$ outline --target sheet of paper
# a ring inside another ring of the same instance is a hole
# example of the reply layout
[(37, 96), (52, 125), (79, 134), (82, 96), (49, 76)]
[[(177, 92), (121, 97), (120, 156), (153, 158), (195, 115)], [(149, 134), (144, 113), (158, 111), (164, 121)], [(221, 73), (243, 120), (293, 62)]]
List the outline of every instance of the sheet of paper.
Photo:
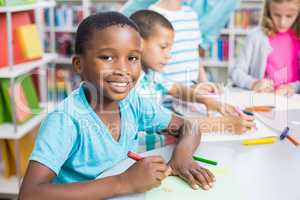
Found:
[[(255, 121), (257, 128), (257, 130), (249, 132), (244, 133), (240, 135), (228, 132), (221, 132), (203, 133), (201, 141), (205, 142), (226, 141), (239, 141), (247, 139), (254, 139), (268, 137), (273, 137), (278, 135), (269, 127), (265, 125), (265, 124), (258, 120)], [(191, 117), (192, 116), (198, 116), (202, 115), (203, 117), (203, 109), (205, 109), (198, 104), (194, 103), (184, 103), (176, 101), (174, 105), (175, 105), (174, 108), (177, 112), (182, 114), (182, 115)]]
[(240, 193), (236, 189), (234, 182), (234, 178), (230, 168), (222, 167), (218, 167), (214, 168), (211, 168), (211, 170), (214, 174), (217, 180), (214, 186), (211, 190), (207, 191), (201, 189), (197, 190), (193, 190), (188, 184), (181, 179), (177, 177), (171, 176), (167, 178), (162, 182), (161, 186), (150, 191), (146, 193), (145, 199), (148, 200), (185, 199), (193, 200), (206, 199), (204, 200), (233, 199), (242, 199)]
[(287, 127), (291, 127), (290, 128), (299, 126), (298, 127), (298, 131), (299, 130), (300, 120), (300, 109), (296, 110), (290, 110), (284, 111), (282, 110), (278, 111), (274, 111), (266, 113), (257, 113), (256, 115), (257, 119), (264, 123), (267, 126), (273, 129), (274, 131), (281, 132)]
[(225, 141), (240, 141), (248, 139), (255, 139), (269, 137), (274, 137), (278, 136), (273, 130), (265, 125), (260, 121), (256, 120), (256, 122), (257, 130), (255, 131), (247, 132), (240, 135), (232, 133), (226, 132), (203, 133), (202, 137), (201, 141), (206, 142)]
[(285, 96), (276, 95), (273, 93), (257, 93), (252, 91), (236, 90), (226, 90), (223, 95), (218, 98), (217, 99), (223, 102), (225, 102), (242, 108), (254, 106), (275, 106), (276, 110), (280, 110), (295, 109), (300, 108), (300, 104), (298, 102), (297, 104), (296, 96), (287, 97)]

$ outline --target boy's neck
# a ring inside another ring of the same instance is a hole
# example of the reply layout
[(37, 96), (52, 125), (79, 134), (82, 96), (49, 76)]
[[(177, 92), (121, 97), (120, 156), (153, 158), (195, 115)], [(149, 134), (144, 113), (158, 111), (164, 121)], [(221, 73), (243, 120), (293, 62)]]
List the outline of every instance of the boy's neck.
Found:
[(181, 4), (181, 0), (160, 0), (157, 4), (158, 7), (163, 9), (168, 10), (174, 11), (181, 10), (182, 6)]
[(108, 98), (102, 97), (100, 96), (102, 95), (98, 95), (97, 99), (93, 99), (92, 96), (88, 90), (85, 90), (85, 94), (88, 101), (90, 105), (94, 110), (96, 113), (100, 111), (116, 111), (114, 110), (118, 109), (118, 103), (117, 101), (113, 101), (106, 99)]

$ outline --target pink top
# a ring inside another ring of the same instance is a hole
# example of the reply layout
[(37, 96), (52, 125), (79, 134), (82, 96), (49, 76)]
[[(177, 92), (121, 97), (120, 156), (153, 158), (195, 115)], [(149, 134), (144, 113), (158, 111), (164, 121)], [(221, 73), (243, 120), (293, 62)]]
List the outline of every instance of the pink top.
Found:
[(277, 87), (283, 84), (288, 84), (300, 80), (300, 70), (299, 72), (300, 64), (300, 40), (296, 36), (292, 30), (282, 33), (278, 33), (275, 35), (269, 37), (269, 41), (271, 46), (273, 50), (269, 55), (267, 59), (267, 64), (266, 68), (265, 77), (274, 81), (274, 86)]

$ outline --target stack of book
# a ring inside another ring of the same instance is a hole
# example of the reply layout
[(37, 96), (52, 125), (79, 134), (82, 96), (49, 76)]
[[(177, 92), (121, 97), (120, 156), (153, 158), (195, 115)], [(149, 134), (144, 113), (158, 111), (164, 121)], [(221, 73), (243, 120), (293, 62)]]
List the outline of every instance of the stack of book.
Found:
[(228, 37), (222, 36), (221, 37), (217, 39), (217, 40), (211, 47), (207, 52), (206, 55), (206, 59), (210, 60), (227, 61), (229, 60), (229, 41)]
[(234, 23), (236, 28), (240, 28), (247, 29), (258, 25), (259, 23), (260, 18), (261, 14), (261, 9), (257, 8), (245, 8), (238, 10), (235, 12), (234, 19)]

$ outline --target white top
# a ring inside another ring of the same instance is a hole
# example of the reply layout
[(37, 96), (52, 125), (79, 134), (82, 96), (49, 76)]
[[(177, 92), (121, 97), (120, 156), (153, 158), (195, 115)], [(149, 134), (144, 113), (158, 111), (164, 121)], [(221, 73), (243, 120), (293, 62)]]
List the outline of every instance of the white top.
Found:
[(175, 36), (174, 43), (173, 47), (171, 51), (172, 57), (168, 64), (165, 68), (163, 73), (166, 77), (172, 81), (182, 84), (189, 85), (192, 83), (192, 80), (197, 80), (198, 77), (199, 63), (198, 45), (202, 42), (201, 39), (201, 34), (197, 14), (191, 7), (186, 6), (182, 6), (182, 10), (175, 11), (165, 10), (154, 5), (149, 8), (163, 15), (170, 21), (173, 26), (175, 30)]

